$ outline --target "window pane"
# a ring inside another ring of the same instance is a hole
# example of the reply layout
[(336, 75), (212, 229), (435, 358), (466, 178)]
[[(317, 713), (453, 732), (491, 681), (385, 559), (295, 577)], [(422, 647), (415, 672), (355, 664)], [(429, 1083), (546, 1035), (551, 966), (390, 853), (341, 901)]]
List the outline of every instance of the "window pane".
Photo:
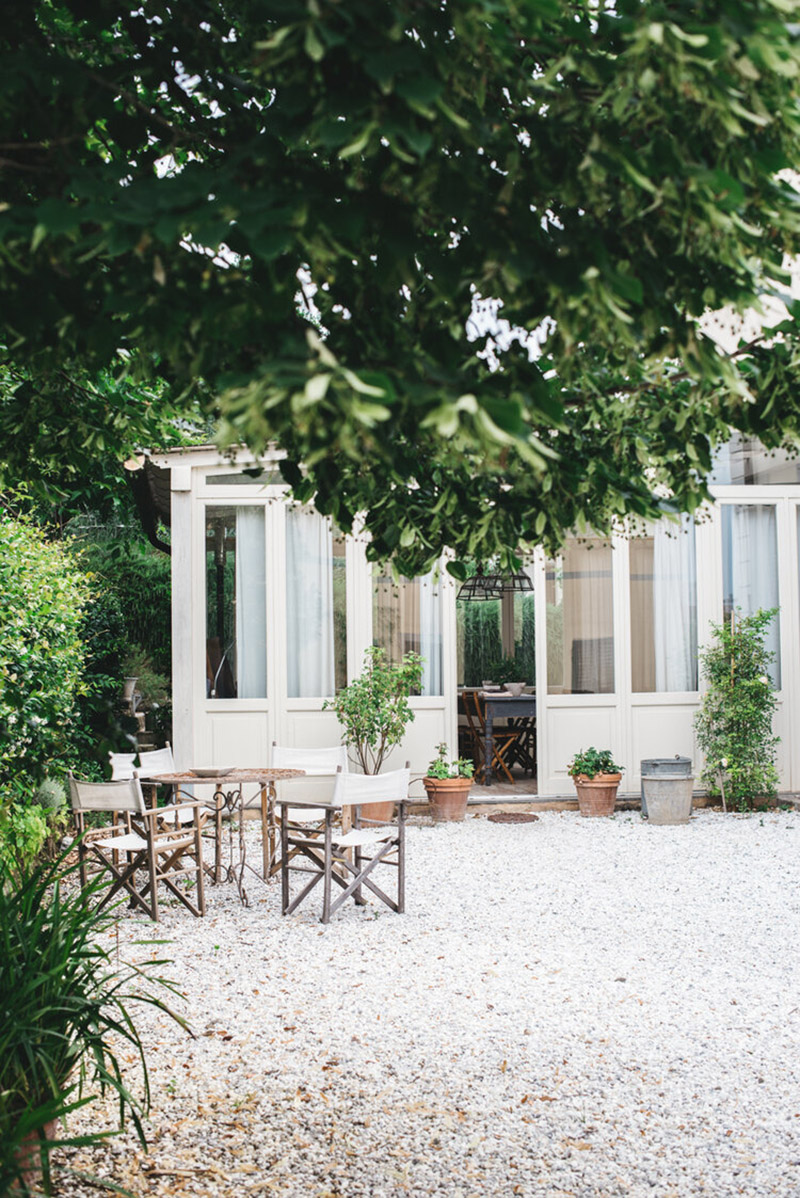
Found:
[(611, 693), (614, 689), (613, 597), (612, 592), (612, 550), (610, 544), (598, 538), (571, 539), (566, 543), (563, 554), (547, 563), (546, 584), (547, 607), (548, 693), (567, 694)]
[[(775, 506), (771, 505), (750, 505), (726, 504), (721, 507), (723, 554), (723, 606), (725, 623), (730, 622), (733, 610), (738, 609), (745, 615), (750, 615), (761, 609), (778, 608), (777, 530)], [(779, 615), (776, 615), (769, 627), (765, 645), (776, 654), (770, 673), (774, 685), (780, 690), (780, 634)]]
[(286, 534), (287, 544), (287, 570), (286, 574), (288, 697), (331, 697), (346, 681), (346, 587), (344, 538), (334, 534), (330, 522), (314, 511), (295, 507), (287, 510)]
[(441, 589), (438, 581), (434, 583), (433, 572), (410, 579), (402, 578), (396, 584), (388, 571), (376, 564), (373, 568), (373, 643), (385, 649), (389, 660), (397, 664), (406, 652), (412, 651), (420, 654), (424, 660), (421, 694), (426, 695), (443, 695), (442, 676)]
[(474, 687), (491, 678), (490, 667), (503, 656), (501, 633), (501, 600), (459, 600), (456, 606), (457, 622), (458, 684), (462, 686)]
[(514, 656), (527, 684), (533, 686), (536, 681), (535, 656), (535, 604), (534, 593), (515, 594), (513, 598), (514, 642)]
[(262, 507), (219, 507), (206, 508), (206, 693), (212, 698), (266, 698), (266, 595), (264, 511)]
[(746, 438), (735, 432), (730, 441), (719, 447), (714, 456), (709, 482), (718, 485), (776, 485), (797, 484), (800, 480), (800, 455), (782, 448), (769, 450), (756, 438)]
[(652, 535), (633, 538), (630, 544), (630, 575), (632, 686), (634, 692), (688, 691), (697, 689), (697, 636), (695, 539), (693, 522), (687, 517), (682, 521), (682, 528), (664, 521), (652, 526)]
[(255, 468), (248, 471), (233, 473), (225, 473), (205, 476), (207, 485), (216, 486), (250, 486), (263, 487), (269, 485), (282, 485), (284, 480), (277, 468), (267, 470)]

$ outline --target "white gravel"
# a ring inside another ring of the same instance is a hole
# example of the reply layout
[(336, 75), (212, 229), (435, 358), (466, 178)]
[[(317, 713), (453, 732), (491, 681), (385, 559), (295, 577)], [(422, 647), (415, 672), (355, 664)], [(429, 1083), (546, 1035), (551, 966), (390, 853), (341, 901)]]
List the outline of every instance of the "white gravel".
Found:
[[(178, 981), (196, 1040), (148, 1009), (136, 1016), (148, 1043), (154, 1101), (146, 1157), (128, 1133), (108, 1149), (79, 1152), (73, 1163), (128, 1186), (134, 1194), (353, 1196), (617, 1195), (800, 1195), (800, 975), (797, 955), (800, 902), (800, 814), (791, 811), (739, 817), (701, 810), (683, 827), (649, 827), (636, 813), (589, 821), (571, 813), (541, 813), (538, 823), (498, 826), (479, 816), (460, 824), (409, 828), (407, 914), (348, 904), (326, 929), (318, 923), (318, 903), (282, 919), (278, 881), (266, 887), (249, 874), (250, 909), (241, 908), (232, 884), (209, 888), (206, 919), (169, 907), (156, 934), (170, 938), (168, 975)], [(134, 942), (155, 931), (148, 920), (130, 916), (121, 922), (122, 956), (146, 952)], [(73, 1178), (59, 1183), (58, 1196), (98, 1194)], [(73, 1118), (72, 1131), (97, 1125), (97, 1106)]]

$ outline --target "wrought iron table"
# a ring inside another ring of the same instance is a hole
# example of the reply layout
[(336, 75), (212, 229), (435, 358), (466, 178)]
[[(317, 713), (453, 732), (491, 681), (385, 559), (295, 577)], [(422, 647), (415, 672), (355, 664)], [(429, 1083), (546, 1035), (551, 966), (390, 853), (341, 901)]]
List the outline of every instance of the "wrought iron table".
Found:
[[(262, 877), (268, 882), (276, 849), (276, 831), (273, 809), (276, 796), (274, 783), (304, 776), (306, 771), (293, 768), (255, 768), (229, 769), (209, 767), (200, 771), (189, 770), (152, 775), (147, 782), (174, 787), (175, 802), (180, 802), (180, 790), (189, 786), (214, 786), (213, 796), (208, 800), (194, 799), (213, 811), (215, 820), (215, 858), (213, 870), (213, 882), (219, 882), (222, 877), (222, 820), (224, 812), (229, 815), (229, 863), (225, 869), (225, 880), (235, 880), (241, 902), (248, 907), (249, 901), (243, 884), (245, 868), (259, 875), (257, 869), (247, 861), (244, 831), (244, 784), (255, 783), (259, 788), (259, 805), (262, 829)], [(239, 813), (238, 830), (239, 862), (234, 864), (232, 816)]]

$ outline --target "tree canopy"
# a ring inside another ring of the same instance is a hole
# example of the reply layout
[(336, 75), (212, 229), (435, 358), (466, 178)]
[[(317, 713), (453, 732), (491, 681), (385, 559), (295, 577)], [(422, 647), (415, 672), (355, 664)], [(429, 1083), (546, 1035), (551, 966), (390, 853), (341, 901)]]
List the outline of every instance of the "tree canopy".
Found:
[[(65, 428), (114, 420), (117, 399), (110, 393), (105, 418), (64, 383), (82, 372), (110, 371), (115, 379), (164, 378), (177, 405), (192, 402), (202, 384), (224, 443), (245, 442), (257, 451), (274, 439), (286, 450), (285, 478), (345, 528), (364, 510), (376, 555), (392, 554), (408, 574), (422, 568), (446, 545), (461, 559), (538, 542), (553, 549), (571, 527), (607, 530), (620, 515), (699, 506), (712, 446), (734, 428), (772, 443), (798, 432), (796, 306), (790, 302), (775, 345), (761, 341), (726, 355), (697, 326), (706, 309), (745, 310), (788, 285), (786, 256), (798, 252), (800, 197), (785, 172), (798, 163), (798, 4), (793, 0), (593, 0), (306, 0), (142, 1), (134, 10), (106, 0), (8, 0), (0, 30), (0, 300), (9, 368), (26, 371), (28, 426), (36, 428), (38, 411), (62, 413)], [(472, 313), (475, 300), (496, 306), (508, 346), (496, 359)], [(0, 450), (5, 466), (26, 449), (22, 434)]]

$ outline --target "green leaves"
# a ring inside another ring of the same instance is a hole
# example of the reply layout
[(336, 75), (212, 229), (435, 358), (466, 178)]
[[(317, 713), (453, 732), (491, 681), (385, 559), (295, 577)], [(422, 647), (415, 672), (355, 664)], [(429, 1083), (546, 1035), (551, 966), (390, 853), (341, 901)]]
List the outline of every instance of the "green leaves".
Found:
[(770, 623), (777, 617), (777, 608), (745, 616), (737, 609), (723, 625), (712, 625), (713, 641), (701, 654), (702, 672), (707, 685), (700, 709), (695, 717), (695, 727), (699, 744), (705, 756), (703, 782), (714, 796), (720, 794), (722, 784), (727, 799), (743, 811), (762, 804), (775, 794), (778, 780), (775, 758), (778, 739), (773, 732), (773, 721), (778, 698), (768, 675), (774, 653), (766, 649), (765, 640)]
[(333, 709), (341, 725), (344, 745), (354, 748), (359, 765), (365, 774), (378, 774), (386, 754), (402, 741), (408, 726), (415, 718), (408, 701), (409, 694), (421, 686), (423, 661), (416, 653), (406, 653), (400, 663), (390, 664), (382, 647), (372, 646), (366, 651), (363, 673), (339, 692), (335, 700), (325, 702), (324, 707)]
[(51, 763), (60, 761), (66, 751), (76, 700), (83, 687), (84, 648), (80, 638), (81, 617), (90, 599), (89, 584), (63, 546), (46, 542), (43, 532), (25, 521), (12, 520), (0, 510), (0, 772), (4, 779), (24, 778), (33, 783), (42, 781)]
[[(228, 6), (209, 0), (201, 23), (152, 0), (133, 16), (104, 0), (79, 13), (37, 0), (8, 14), (0, 31), (0, 116), (16, 137), (4, 154), (0, 239), (0, 312), (16, 379), (27, 378), (28, 391), (0, 403), (0, 471), (69, 493), (75, 477), (131, 445), (168, 441), (167, 407), (191, 413), (200, 385), (223, 442), (246, 441), (256, 452), (276, 440), (305, 472), (296, 485), (344, 524), (363, 511), (376, 553), (402, 550), (404, 568), (423, 568), (447, 545), (464, 559), (541, 542), (551, 549), (576, 522), (605, 531), (626, 511), (656, 515), (664, 490), (689, 511), (702, 499), (710, 449), (734, 428), (773, 437), (797, 431), (798, 364), (790, 351), (772, 366), (758, 353), (722, 356), (697, 331), (705, 307), (747, 309), (783, 275), (783, 259), (800, 249), (798, 193), (774, 174), (797, 160), (800, 51), (793, 29), (794, 0), (747, 0), (703, 6), (623, 4), (600, 10), (548, 0), (525, 4), (467, 0), (425, 6), (408, 0), (351, 0), (346, 4)], [(140, 382), (161, 376), (147, 416), (119, 375), (120, 350)], [(498, 306), (480, 329), (471, 308), (476, 292)], [(98, 396), (88, 384), (105, 372), (118, 383)], [(798, 340), (794, 310), (783, 333), (788, 346)], [(310, 324), (330, 357), (305, 343)]]

